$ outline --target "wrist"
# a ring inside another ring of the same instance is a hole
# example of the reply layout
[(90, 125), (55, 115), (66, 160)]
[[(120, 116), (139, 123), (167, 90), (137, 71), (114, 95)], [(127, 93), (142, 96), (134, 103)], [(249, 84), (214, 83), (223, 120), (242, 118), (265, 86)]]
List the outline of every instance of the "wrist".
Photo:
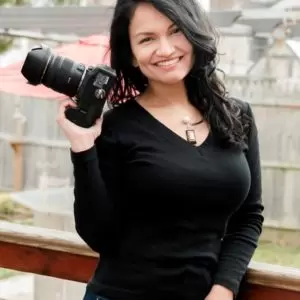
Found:
[(77, 153), (89, 150), (91, 148), (94, 146), (94, 142), (81, 140), (79, 141), (72, 141), (71, 144), (71, 148), (72, 152)]
[(234, 293), (229, 289), (224, 286), (218, 284), (214, 284), (216, 285), (213, 285), (212, 290), (213, 291), (216, 293), (224, 296), (224, 299), (226, 296), (226, 299), (234, 299)]

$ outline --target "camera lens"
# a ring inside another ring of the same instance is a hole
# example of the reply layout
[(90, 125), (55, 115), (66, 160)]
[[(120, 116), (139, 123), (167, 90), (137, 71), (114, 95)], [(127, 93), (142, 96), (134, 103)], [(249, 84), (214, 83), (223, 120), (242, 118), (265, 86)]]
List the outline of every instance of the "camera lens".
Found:
[(27, 79), (29, 83), (33, 85), (37, 85), (41, 83), (42, 81), (43, 75), (50, 60), (52, 55), (50, 49), (42, 46), (38, 46), (36, 47), (31, 49), (28, 53), (22, 68), (21, 72), (26, 79)]
[(52, 60), (51, 60), (43, 78), (42, 83), (46, 86), (51, 88), (56, 91), (72, 97), (76, 95), (79, 86), (83, 75), (85, 70), (85, 66), (81, 64), (76, 63), (70, 59), (59, 56), (54, 56)]
[(67, 58), (57, 55), (52, 54), (50, 49), (44, 46), (34, 47), (28, 54), (21, 71), (24, 77), (28, 80), (30, 84), (36, 85), (41, 83), (50, 88), (58, 92), (66, 95), (70, 97), (75, 97), (85, 71), (85, 65), (77, 63)]

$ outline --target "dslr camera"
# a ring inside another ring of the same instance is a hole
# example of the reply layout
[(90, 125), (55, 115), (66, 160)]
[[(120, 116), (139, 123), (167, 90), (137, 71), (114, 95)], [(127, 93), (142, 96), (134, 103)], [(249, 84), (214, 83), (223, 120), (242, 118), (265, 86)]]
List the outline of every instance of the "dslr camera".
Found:
[(108, 95), (113, 87), (116, 75), (115, 71), (107, 65), (86, 66), (80, 63), (75, 62), (68, 58), (53, 54), (50, 48), (44, 45), (40, 45), (33, 48), (29, 51), (27, 55), (21, 70), (22, 75), (26, 78), (29, 84), (34, 85), (42, 84), (55, 91), (66, 95), (73, 99), (76, 103), (76, 108), (71, 107), (67, 108), (65, 112), (66, 118), (81, 127), (87, 128), (93, 125), (96, 119), (100, 117)]

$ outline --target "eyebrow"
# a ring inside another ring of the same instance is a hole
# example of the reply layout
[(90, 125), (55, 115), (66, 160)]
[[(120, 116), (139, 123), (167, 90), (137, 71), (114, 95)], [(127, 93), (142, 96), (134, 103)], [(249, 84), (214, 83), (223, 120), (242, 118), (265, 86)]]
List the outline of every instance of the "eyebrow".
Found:
[[(138, 37), (142, 35), (142, 36), (145, 35), (151, 35), (154, 33), (152, 32), (146, 31), (144, 32), (137, 32), (134, 36), (134, 37)], [(169, 30), (177, 24), (173, 23), (168, 27), (168, 31)]]

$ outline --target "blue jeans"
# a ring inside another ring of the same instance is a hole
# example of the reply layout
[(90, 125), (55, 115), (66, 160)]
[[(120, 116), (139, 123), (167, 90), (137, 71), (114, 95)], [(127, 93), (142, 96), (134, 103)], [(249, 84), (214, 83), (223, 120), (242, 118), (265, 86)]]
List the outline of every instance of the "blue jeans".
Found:
[(97, 296), (97, 295), (90, 291), (86, 290), (83, 300), (110, 300), (106, 298), (105, 298), (101, 296)]

